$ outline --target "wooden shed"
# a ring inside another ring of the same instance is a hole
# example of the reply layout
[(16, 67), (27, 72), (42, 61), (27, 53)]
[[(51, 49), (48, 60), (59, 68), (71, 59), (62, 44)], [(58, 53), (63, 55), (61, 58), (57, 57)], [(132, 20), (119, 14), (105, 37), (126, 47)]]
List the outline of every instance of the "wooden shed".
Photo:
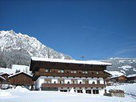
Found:
[(12, 85), (19, 86), (17, 85), (22, 86), (33, 86), (34, 83), (32, 79), (32, 76), (28, 74), (23, 72), (18, 72), (20, 73), (17, 73), (8, 77), (9, 79), (8, 80), (11, 85)]
[(123, 83), (127, 81), (127, 77), (124, 75), (118, 77), (118, 82)]
[(0, 84), (2, 84), (6, 79), (4, 77), (0, 76)]
[(136, 74), (132, 74), (132, 75), (127, 76), (127, 82), (132, 83), (136, 83)]
[(3, 72), (0, 76), (1, 76), (7, 80), (9, 75), (10, 74), (4, 73)]
[(6, 79), (4, 77), (0, 76), (0, 89), (3, 88), (3, 84), (5, 83)]

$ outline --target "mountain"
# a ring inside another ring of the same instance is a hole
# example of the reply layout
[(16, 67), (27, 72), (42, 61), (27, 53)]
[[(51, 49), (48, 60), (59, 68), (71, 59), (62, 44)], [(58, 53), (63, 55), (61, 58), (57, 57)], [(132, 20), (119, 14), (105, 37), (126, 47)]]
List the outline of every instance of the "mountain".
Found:
[(136, 74), (136, 58), (111, 58), (103, 61), (107, 62), (112, 63), (112, 66), (109, 66), (107, 69), (107, 70), (112, 71), (117, 71), (121, 72), (126, 75)]
[(31, 57), (35, 57), (52, 58), (67, 59), (71, 59), (71, 57), (62, 53), (58, 52), (51, 48), (50, 48), (43, 44), (35, 38), (33, 37), (31, 37), (25, 34), (18, 33), (18, 34), (16, 33), (12, 30), (8, 31), (0, 31), (0, 67), (6, 67), (10, 68), (12, 64), (14, 64), (29, 65), (30, 63)]

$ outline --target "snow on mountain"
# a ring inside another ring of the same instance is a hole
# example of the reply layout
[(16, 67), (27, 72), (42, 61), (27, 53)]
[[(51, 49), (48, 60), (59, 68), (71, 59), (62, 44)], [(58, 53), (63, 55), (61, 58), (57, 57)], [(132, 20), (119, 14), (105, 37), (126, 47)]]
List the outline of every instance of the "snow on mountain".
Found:
[(3, 67), (11, 67), (12, 64), (14, 64), (29, 65), (30, 63), (30, 58), (33, 57), (53, 58), (64, 59), (71, 59), (71, 57), (66, 55), (62, 53), (60, 53), (44, 45), (35, 38), (33, 37), (31, 37), (25, 34), (17, 33), (19, 34), (15, 33), (12, 29), (11, 31), (0, 31), (0, 66)]
[(133, 67), (129, 65), (124, 65), (126, 66), (117, 67), (127, 71)]
[(103, 61), (106, 61), (104, 62), (112, 63), (112, 66), (108, 66), (107, 69), (107, 70), (112, 71), (118, 71), (126, 75), (135, 74), (136, 74), (136, 58), (111, 58)]

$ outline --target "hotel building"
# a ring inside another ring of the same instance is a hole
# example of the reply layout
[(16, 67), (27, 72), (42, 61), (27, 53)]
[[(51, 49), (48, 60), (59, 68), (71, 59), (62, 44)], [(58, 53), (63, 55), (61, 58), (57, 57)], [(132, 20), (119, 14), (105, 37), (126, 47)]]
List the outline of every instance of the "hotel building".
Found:
[(106, 66), (108, 66), (112, 64), (98, 61), (90, 61), (72, 60), (56, 59), (38, 58), (34, 58), (34, 56), (31, 60), (30, 71), (32, 71), (34, 80), (35, 80), (35, 89), (39, 90), (52, 91), (71, 92), (83, 93), (94, 94), (104, 94), (105, 89), (106, 85), (106, 81), (104, 80), (111, 75), (103, 70), (106, 70)]

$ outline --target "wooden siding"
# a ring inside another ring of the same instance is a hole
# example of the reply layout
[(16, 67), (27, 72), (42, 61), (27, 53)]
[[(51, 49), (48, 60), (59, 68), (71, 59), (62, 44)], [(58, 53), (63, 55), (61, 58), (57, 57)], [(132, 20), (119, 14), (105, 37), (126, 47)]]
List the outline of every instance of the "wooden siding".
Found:
[(87, 74), (83, 73), (85, 74), (81, 73), (62, 73), (48, 72), (36, 72), (34, 75), (34, 77), (39, 76), (49, 76), (58, 77), (56, 76), (61, 77), (93, 77), (102, 78), (106, 78), (109, 76), (103, 72), (102, 72), (98, 74), (94, 73), (95, 74), (89, 73)]
[(83, 88), (87, 88), (96, 87), (94, 88), (99, 87), (104, 88), (106, 86), (103, 84), (49, 84), (46, 83), (42, 84), (42, 87), (58, 87), (56, 88), (60, 87), (64, 88), (65, 87), (74, 87), (72, 88), (76, 87), (77, 88), (78, 87)]
[(80, 70), (78, 69), (82, 70), (86, 70), (97, 71), (101, 71), (106, 69), (106, 66), (104, 65), (94, 65), (80, 64), (65, 63), (52, 62), (48, 62), (36, 61), (31, 61), (30, 69), (34, 74), (34, 72), (39, 70), (40, 68), (51, 69), (60, 69), (75, 70)]
[(33, 85), (34, 81), (33, 83), (32, 77), (23, 73), (20, 73), (20, 74), (12, 76), (13, 77), (9, 77), (9, 80), (8, 80), (10, 84), (15, 85)]

